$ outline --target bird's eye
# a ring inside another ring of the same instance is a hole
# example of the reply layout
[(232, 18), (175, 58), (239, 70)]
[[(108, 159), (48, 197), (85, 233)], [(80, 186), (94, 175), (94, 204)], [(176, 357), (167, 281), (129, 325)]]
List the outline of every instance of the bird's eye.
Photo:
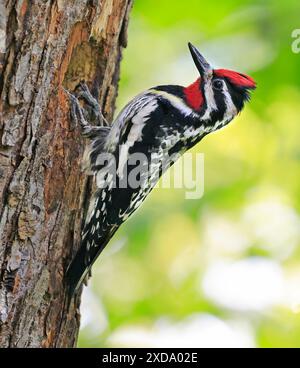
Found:
[(223, 81), (219, 79), (217, 79), (213, 81), (213, 88), (217, 90), (221, 90), (223, 86)]

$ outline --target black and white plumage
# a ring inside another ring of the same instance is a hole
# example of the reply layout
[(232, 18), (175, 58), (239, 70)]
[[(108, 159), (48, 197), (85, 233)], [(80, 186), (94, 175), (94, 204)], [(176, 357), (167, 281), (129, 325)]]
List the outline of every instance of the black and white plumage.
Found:
[[(96, 100), (91, 95), (85, 85), (81, 85), (81, 91), (78, 97), (84, 99), (93, 110), (95, 115), (102, 126), (92, 127), (85, 120), (84, 113), (75, 96), (70, 95), (73, 119), (81, 124), (84, 133), (91, 141), (84, 158), (84, 164), (87, 171), (94, 176), (97, 188), (90, 203), (82, 233), (82, 243), (67, 271), (67, 277), (72, 294), (82, 284), (92, 265), (118, 228), (140, 205), (153, 188), (164, 171), (185, 152), (208, 134), (226, 125), (240, 112), (249, 97), (249, 89), (255, 89), (255, 82), (248, 76), (224, 69), (214, 70), (195, 47), (189, 44), (190, 51), (200, 75), (196, 82), (187, 87), (169, 85), (152, 88), (135, 97), (121, 112), (110, 127), (104, 125), (104, 120)], [(122, 181), (130, 176), (141, 162), (129, 164), (133, 154), (142, 154), (146, 159), (138, 187), (122, 185)]]

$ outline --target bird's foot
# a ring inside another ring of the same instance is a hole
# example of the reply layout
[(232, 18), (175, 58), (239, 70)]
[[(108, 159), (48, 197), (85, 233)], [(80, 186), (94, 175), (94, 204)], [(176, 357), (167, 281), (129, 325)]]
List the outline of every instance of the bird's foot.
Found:
[(79, 101), (77, 97), (64, 88), (64, 90), (67, 95), (69, 99), (70, 105), (70, 111), (72, 127), (72, 130), (76, 127), (80, 126), (81, 130), (83, 134), (92, 127), (86, 119), (85, 116), (83, 108), (81, 106)]
[[(102, 117), (99, 105), (94, 97), (90, 93), (86, 85), (82, 84), (83, 88), (82, 93), (79, 97), (80, 92), (75, 95), (64, 88), (65, 93), (67, 94), (70, 102), (70, 111), (72, 127), (71, 128), (72, 130), (80, 126), (82, 134), (86, 137), (92, 139), (98, 136), (100, 132), (103, 133), (103, 129), (108, 130), (111, 128), (108, 126), (103, 126), (103, 124), (99, 125), (91, 125), (87, 119), (89, 116), (89, 111), (81, 106), (79, 98), (83, 98), (87, 105), (93, 104), (93, 108), (98, 110)], [(98, 122), (102, 122), (99, 118)], [(107, 125), (109, 124), (105, 121)]]
[(103, 115), (101, 108), (97, 100), (91, 93), (87, 85), (83, 80), (76, 88), (77, 91), (78, 89), (78, 98), (83, 100), (88, 106), (92, 111), (92, 115), (96, 118), (96, 122), (98, 126), (109, 126), (109, 124)]

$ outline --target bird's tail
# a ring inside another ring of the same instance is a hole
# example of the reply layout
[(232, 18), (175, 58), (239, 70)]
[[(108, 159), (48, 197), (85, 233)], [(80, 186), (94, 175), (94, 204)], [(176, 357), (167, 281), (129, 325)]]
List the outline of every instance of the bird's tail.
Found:
[(71, 262), (66, 272), (66, 279), (68, 286), (70, 299), (74, 295), (84, 281), (88, 275), (94, 262), (103, 250), (117, 229), (117, 228), (111, 226), (97, 241), (96, 246), (91, 245), (88, 238), (84, 238), (79, 249), (76, 254), (74, 258)]

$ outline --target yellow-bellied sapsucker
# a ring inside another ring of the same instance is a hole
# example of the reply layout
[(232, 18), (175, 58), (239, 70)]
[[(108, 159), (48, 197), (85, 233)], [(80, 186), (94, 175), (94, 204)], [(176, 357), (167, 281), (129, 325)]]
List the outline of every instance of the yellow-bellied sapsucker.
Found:
[[(91, 140), (85, 155), (85, 165), (90, 174), (94, 175), (97, 188), (90, 203), (82, 232), (82, 244), (66, 272), (72, 295), (85, 278), (94, 262), (119, 227), (140, 205), (155, 185), (162, 173), (186, 151), (197, 143), (206, 135), (225, 126), (242, 110), (245, 102), (249, 100), (249, 90), (254, 89), (256, 85), (253, 79), (246, 75), (225, 69), (214, 69), (193, 45), (189, 44), (190, 51), (200, 76), (194, 83), (187, 87), (176, 85), (165, 85), (152, 88), (135, 97), (120, 113), (111, 125), (106, 124), (96, 99), (91, 95), (86, 85), (82, 83), (77, 97), (69, 93), (71, 104), (71, 114), (74, 120), (80, 124), (86, 137)], [(91, 126), (86, 120), (83, 108), (79, 104), (78, 98), (83, 99), (92, 110), (99, 122), (100, 126)], [(130, 183), (129, 177), (136, 179)]]

